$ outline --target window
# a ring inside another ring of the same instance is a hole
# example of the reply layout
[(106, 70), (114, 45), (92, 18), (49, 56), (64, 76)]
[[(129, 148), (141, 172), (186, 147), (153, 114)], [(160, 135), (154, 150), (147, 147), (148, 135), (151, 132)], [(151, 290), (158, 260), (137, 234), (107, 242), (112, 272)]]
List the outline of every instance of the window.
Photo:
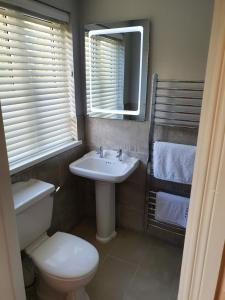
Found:
[[(93, 107), (98, 107), (98, 108), (122, 110), (124, 109), (123, 99), (124, 67), (125, 47), (122, 40), (118, 39), (101, 36), (89, 38), (87, 32), (85, 35), (85, 45), (86, 67), (86, 84), (87, 106), (87, 113), (90, 113), (90, 63), (91, 65), (92, 78), (96, 78), (92, 82), (92, 103)], [(92, 111), (92, 116), (99, 116), (104, 114), (94, 113)]]
[(0, 97), (6, 140), (9, 162), (11, 170), (54, 152), (55, 153), (66, 147), (72, 146), (77, 139), (77, 132), (75, 106), (72, 49), (72, 38), (67, 24), (58, 23), (45, 20), (19, 12), (3, 8), (0, 8)]

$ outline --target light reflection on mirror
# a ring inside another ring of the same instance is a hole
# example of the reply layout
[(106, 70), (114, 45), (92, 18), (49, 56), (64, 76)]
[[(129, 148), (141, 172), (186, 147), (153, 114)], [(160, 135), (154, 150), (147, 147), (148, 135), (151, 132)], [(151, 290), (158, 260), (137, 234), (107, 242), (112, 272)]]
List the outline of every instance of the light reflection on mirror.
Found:
[[(140, 111), (141, 82), (142, 76), (142, 61), (143, 39), (143, 26), (133, 26), (131, 27), (117, 28), (113, 29), (91, 30), (88, 35), (89, 39), (90, 77), (90, 106), (91, 112), (97, 112), (128, 115), (139, 115)], [(133, 80), (133, 85), (138, 84), (137, 95), (133, 94), (131, 95), (137, 98), (137, 106), (136, 110), (128, 110), (124, 107), (126, 103), (124, 92), (124, 81), (130, 79), (130, 74), (134, 75), (138, 74), (136, 80)], [(110, 99), (111, 101), (110, 106), (105, 103), (104, 98), (109, 92), (104, 83), (107, 75), (109, 76), (111, 90), (110, 95), (112, 95)], [(134, 73), (128, 68), (124, 68), (129, 57), (132, 61), (127, 65), (133, 67), (137, 63), (138, 65)], [(95, 87), (94, 89), (96, 79), (100, 84), (98, 85), (97, 94)], [(138, 45), (132, 48), (132, 44)], [(125, 53), (129, 53), (127, 54), (125, 60)], [(132, 43), (134, 39), (136, 43)], [(99, 95), (103, 97), (99, 99)]]
[(146, 37), (145, 40), (145, 48), (143, 52), (143, 40), (145, 27), (139, 24), (141, 20), (123, 22), (124, 25), (130, 25), (133, 21), (135, 26), (115, 27), (110, 28), (101, 24), (89, 25), (86, 26), (85, 37), (86, 73), (86, 84), (87, 108), (89, 116), (96, 117), (124, 119), (136, 119), (143, 120), (145, 115), (146, 90), (147, 80), (147, 70), (146, 61), (148, 61), (148, 47), (146, 47)]

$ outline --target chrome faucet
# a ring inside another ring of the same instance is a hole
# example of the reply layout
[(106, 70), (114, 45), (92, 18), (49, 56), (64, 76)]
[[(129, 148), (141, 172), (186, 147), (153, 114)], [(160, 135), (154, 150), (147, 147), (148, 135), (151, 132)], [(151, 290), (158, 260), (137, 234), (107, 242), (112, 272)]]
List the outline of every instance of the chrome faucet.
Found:
[(119, 149), (117, 153), (117, 156), (116, 157), (120, 160), (118, 161), (122, 161), (122, 149)]
[(99, 154), (100, 158), (103, 158), (103, 148), (101, 145), (98, 150), (97, 149), (96, 154)]

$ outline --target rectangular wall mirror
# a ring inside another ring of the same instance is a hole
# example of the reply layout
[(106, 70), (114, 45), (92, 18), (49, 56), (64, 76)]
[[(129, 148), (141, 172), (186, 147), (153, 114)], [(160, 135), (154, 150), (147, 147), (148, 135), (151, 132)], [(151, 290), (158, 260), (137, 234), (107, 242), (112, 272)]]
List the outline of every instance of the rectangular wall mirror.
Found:
[(148, 64), (149, 44), (149, 24), (148, 20), (134, 20), (107, 24), (90, 24), (85, 26), (85, 52), (86, 74), (86, 86), (87, 114), (91, 117), (145, 121), (146, 103)]

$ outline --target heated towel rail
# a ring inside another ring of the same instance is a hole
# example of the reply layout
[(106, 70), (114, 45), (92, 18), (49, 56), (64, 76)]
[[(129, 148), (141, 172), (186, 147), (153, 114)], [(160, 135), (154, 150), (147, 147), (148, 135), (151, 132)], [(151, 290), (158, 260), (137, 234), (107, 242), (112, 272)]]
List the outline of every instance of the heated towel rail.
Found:
[(204, 83), (203, 81), (190, 81), (168, 80), (159, 80), (158, 75), (154, 72), (152, 80), (152, 107), (153, 121), (155, 125), (180, 127), (193, 128), (198, 128), (200, 116)]
[[(157, 229), (157, 232), (161, 231), (161, 233), (165, 232), (182, 237), (185, 235), (185, 229), (181, 227), (159, 221), (155, 219), (156, 198), (156, 192), (160, 190), (170, 193), (188, 197), (190, 196), (191, 186), (162, 181), (153, 177), (152, 163), (153, 157), (152, 157), (154, 141), (159, 140), (174, 142), (169, 136), (179, 133), (182, 137), (182, 141), (176, 140), (177, 143), (185, 143), (185, 133), (187, 136), (190, 132), (194, 133), (196, 140), (198, 131), (201, 109), (204, 85), (204, 81), (165, 80), (160, 80), (155, 72), (152, 77), (152, 82), (151, 109), (150, 113), (151, 117), (151, 121), (149, 133), (149, 155), (148, 166), (146, 199), (145, 222), (145, 227), (147, 232), (152, 232), (152, 229)], [(187, 144), (191, 142), (188, 140)], [(165, 136), (168, 138), (165, 140)]]

